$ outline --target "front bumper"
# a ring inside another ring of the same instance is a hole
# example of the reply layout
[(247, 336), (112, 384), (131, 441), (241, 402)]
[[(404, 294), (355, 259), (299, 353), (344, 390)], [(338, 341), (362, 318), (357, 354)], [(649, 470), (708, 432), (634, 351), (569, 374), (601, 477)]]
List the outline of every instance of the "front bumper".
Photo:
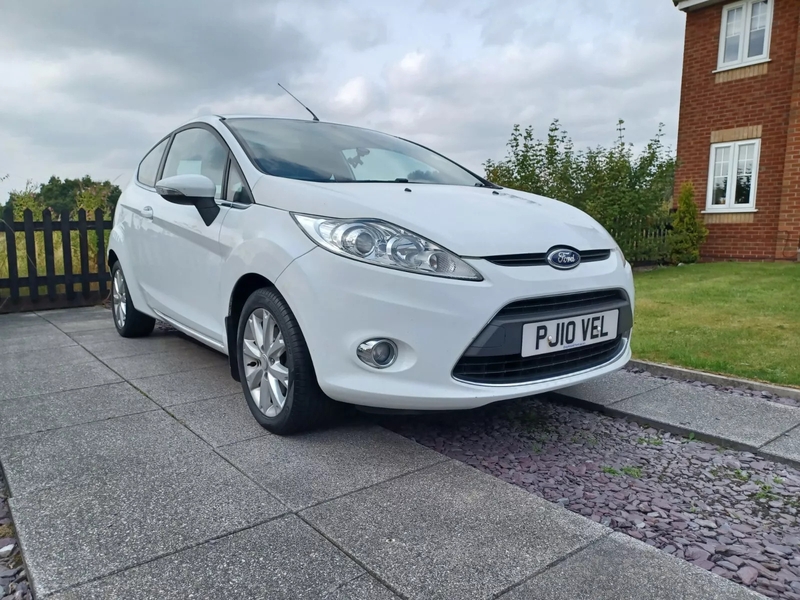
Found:
[[(322, 390), (335, 400), (373, 407), (414, 410), (470, 409), (500, 400), (527, 396), (570, 386), (621, 369), (630, 359), (629, 332), (624, 332), (616, 355), (605, 363), (581, 371), (528, 383), (489, 385), (460, 381), (453, 377), (454, 367), (499, 311), (511, 303), (532, 298), (611, 289), (623, 290), (632, 304), (634, 297), (631, 269), (615, 251), (608, 260), (583, 264), (571, 271), (558, 271), (547, 266), (501, 267), (480, 259), (467, 260), (485, 277), (483, 282), (458, 281), (402, 272), (353, 261), (318, 248), (295, 260), (275, 283), (291, 307), (304, 333)], [(381, 337), (393, 339), (398, 347), (398, 360), (389, 368), (378, 371), (363, 364), (356, 356), (357, 347), (364, 340)]]

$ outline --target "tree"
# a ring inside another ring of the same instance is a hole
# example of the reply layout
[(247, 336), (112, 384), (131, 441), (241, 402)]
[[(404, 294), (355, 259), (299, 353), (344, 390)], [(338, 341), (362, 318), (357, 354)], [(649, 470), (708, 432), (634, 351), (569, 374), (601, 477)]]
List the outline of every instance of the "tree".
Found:
[(661, 125), (656, 135), (639, 154), (635, 153), (632, 145), (625, 142), (623, 121), (618, 122), (618, 139), (610, 146), (576, 151), (573, 142), (556, 119), (551, 125), (546, 139), (536, 139), (532, 127), (527, 127), (523, 132), (518, 125), (513, 128), (506, 158), (500, 162), (488, 161), (484, 164), (487, 178), (500, 185), (560, 200), (588, 212), (609, 231), (630, 261), (660, 261), (669, 258), (665, 231), (669, 221), (669, 200), (673, 184), (675, 161), (662, 143), (663, 133)]
[[(17, 214), (17, 204), (25, 203), (27, 208), (40, 211), (48, 207), (58, 215), (65, 210), (73, 214), (80, 208), (86, 209), (88, 218), (93, 218), (95, 208), (102, 208), (106, 215), (111, 215), (121, 194), (120, 188), (108, 181), (98, 182), (87, 175), (80, 179), (66, 179), (62, 181), (59, 177), (51, 176), (47, 183), (35, 187), (29, 180), (24, 191), (15, 190), (10, 193), (8, 202)], [(31, 198), (27, 197), (32, 193), (36, 196), (36, 207), (30, 206)]]
[(674, 264), (698, 262), (699, 257), (699, 251), (708, 234), (708, 230), (700, 220), (698, 210), (694, 200), (694, 189), (692, 181), (687, 181), (682, 185), (678, 200), (678, 207), (672, 218), (672, 229), (669, 237), (671, 260)]

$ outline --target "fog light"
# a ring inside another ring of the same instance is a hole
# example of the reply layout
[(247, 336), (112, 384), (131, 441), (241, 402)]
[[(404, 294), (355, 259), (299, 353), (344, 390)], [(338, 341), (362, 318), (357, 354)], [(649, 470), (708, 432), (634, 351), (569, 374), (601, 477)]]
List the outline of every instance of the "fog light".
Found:
[(381, 369), (387, 368), (393, 364), (397, 357), (397, 347), (393, 341), (386, 339), (367, 340), (358, 346), (357, 353), (359, 359), (366, 364), (374, 368)]

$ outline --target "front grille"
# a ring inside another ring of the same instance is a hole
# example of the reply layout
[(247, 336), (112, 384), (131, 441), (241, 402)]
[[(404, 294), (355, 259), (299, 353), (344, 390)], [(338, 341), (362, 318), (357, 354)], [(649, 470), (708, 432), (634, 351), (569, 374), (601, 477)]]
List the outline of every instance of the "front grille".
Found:
[[(514, 267), (547, 265), (547, 253), (532, 253), (530, 254), (524, 254), (506, 255), (485, 257), (486, 260), (499, 266)], [(581, 258), (581, 262), (591, 262), (607, 260), (610, 256), (610, 250), (588, 250), (584, 251), (579, 251)]]
[(567, 375), (602, 365), (610, 361), (619, 354), (625, 341), (621, 336), (616, 339), (596, 344), (549, 354), (523, 358), (519, 356), (462, 357), (452, 373), (454, 377), (462, 381), (484, 384), (510, 384), (530, 382)]
[(627, 302), (628, 300), (623, 290), (601, 290), (567, 295), (528, 299), (512, 303), (503, 308), (496, 317), (511, 317), (524, 316), (532, 320), (540, 314), (564, 310), (575, 311), (574, 314), (580, 314), (585, 308), (587, 312), (591, 312), (603, 304), (618, 301)]

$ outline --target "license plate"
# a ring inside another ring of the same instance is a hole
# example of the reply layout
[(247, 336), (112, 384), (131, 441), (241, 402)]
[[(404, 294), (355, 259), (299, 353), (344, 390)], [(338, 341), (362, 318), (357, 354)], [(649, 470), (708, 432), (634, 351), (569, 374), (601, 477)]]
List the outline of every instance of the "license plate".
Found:
[(619, 312), (618, 310), (602, 312), (579, 316), (527, 324), (523, 325), (522, 346), (521, 357), (526, 357), (545, 354), (598, 343), (616, 338)]

